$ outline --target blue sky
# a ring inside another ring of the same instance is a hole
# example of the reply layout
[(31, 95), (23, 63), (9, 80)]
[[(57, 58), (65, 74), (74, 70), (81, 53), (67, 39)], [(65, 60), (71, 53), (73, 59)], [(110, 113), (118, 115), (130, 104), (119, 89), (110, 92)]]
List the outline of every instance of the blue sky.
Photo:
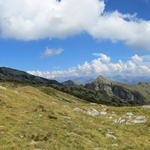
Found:
[[(26, 71), (33, 74), (53, 79), (57, 79), (61, 81), (69, 79), (89, 78), (94, 78), (101, 74), (114, 80), (117, 80), (116, 76), (120, 76), (123, 78), (132, 78), (143, 77), (147, 79), (150, 75), (150, 14), (150, 0), (133, 0), (135, 1), (127, 0), (123, 1), (115, 0), (97, 1), (99, 0), (83, 0), (79, 10), (78, 6), (80, 2), (79, 0), (62, 1), (58, 3), (54, 0), (44, 0), (41, 9), (39, 6), (41, 2), (39, 1), (30, 0), (30, 4), (25, 0), (0, 0), (0, 11), (2, 12), (0, 16), (0, 29), (1, 33), (0, 44), (0, 49), (1, 53), (0, 58), (0, 66), (4, 66)], [(9, 5), (12, 8), (7, 12)], [(44, 10), (52, 10), (48, 13)], [(109, 57), (109, 61), (104, 59)], [(95, 52), (97, 56), (93, 55)], [(28, 5), (30, 6), (28, 11)]]

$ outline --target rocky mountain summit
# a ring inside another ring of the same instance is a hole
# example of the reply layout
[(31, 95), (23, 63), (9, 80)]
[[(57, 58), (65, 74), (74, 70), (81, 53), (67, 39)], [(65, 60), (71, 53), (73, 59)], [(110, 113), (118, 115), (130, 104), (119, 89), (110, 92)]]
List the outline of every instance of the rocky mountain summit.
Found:
[(85, 89), (86, 88), (93, 90), (100, 91), (105, 91), (108, 95), (112, 95), (113, 94), (112, 90), (112, 86), (113, 82), (107, 79), (100, 75), (101, 76), (98, 76), (96, 80), (92, 81), (92, 82), (85, 85)]
[(144, 97), (140, 92), (135, 90), (129, 89), (128, 85), (124, 86), (124, 84), (119, 83), (111, 81), (101, 76), (100, 75), (97, 79), (92, 82), (88, 84), (86, 84), (85, 88), (87, 88), (98, 91), (105, 91), (109, 96), (113, 96), (113, 95), (118, 97), (122, 99), (128, 100), (139, 101), (144, 102), (145, 98)]

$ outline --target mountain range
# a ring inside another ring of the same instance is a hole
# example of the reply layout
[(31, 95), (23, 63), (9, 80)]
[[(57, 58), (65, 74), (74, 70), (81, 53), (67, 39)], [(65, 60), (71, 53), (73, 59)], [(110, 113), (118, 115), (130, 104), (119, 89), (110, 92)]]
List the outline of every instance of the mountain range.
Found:
[(27, 73), (23, 71), (18, 70), (5, 67), (0, 67), (0, 81), (3, 82), (14, 82), (17, 84), (23, 84), (35, 86), (42, 86), (51, 87), (63, 92), (67, 93), (90, 102), (98, 103), (103, 104), (119, 106), (130, 106), (139, 105), (150, 104), (150, 83), (148, 82), (141, 82), (137, 84), (131, 85), (125, 84), (118, 82), (114, 82), (105, 78), (101, 75), (91, 82), (87, 83), (78, 82), (70, 80), (60, 83), (55, 80), (51, 80), (36, 76)]

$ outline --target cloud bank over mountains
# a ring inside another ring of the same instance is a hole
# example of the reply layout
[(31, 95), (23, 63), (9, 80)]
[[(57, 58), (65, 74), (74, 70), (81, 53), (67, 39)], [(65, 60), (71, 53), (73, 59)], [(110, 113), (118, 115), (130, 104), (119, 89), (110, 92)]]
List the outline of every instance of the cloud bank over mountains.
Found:
[[(116, 63), (112, 63), (110, 57), (104, 54), (98, 54), (98, 53), (95, 55), (99, 57), (95, 59), (90, 62), (84, 62), (84, 64), (83, 65), (79, 65), (75, 67), (70, 68), (67, 70), (59, 70), (50, 72), (32, 71), (28, 71), (28, 73), (39, 76), (44, 77), (50, 79), (55, 79), (61, 81), (67, 80), (70, 79), (93, 79), (100, 75), (110, 78), (115, 81), (122, 81), (130, 79), (133, 81), (132, 79), (137, 79), (137, 81), (145, 78), (150, 80), (150, 61), (147, 61), (148, 59), (150, 60), (150, 56), (141, 56), (135, 55), (133, 56), (128, 60), (124, 62), (122, 60), (118, 60), (118, 62)], [(129, 84), (129, 81), (125, 81), (128, 82)]]
[(123, 41), (125, 44), (130, 46), (137, 50), (145, 50), (150, 51), (150, 22), (136, 17), (136, 15), (130, 14), (123, 14), (117, 11), (111, 12), (105, 12), (105, 4), (103, 0), (63, 0), (59, 1), (53, 0), (0, 0), (0, 33), (3, 38), (12, 38), (20, 40), (37, 40), (47, 38), (63, 38), (81, 33), (82, 32), (86, 32), (94, 38), (102, 40), (103, 39), (111, 40), (114, 42), (119, 41)]

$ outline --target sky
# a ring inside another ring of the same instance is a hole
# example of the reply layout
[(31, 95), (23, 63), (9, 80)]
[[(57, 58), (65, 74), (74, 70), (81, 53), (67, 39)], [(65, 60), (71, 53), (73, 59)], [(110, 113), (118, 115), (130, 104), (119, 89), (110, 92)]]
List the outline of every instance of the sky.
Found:
[(115, 81), (131, 83), (142, 81), (150, 81), (150, 4), (150, 0), (121, 0), (72, 0), (0, 0), (0, 65), (25, 71), (31, 74), (41, 76), (50, 79), (55, 79), (59, 81), (64, 81), (69, 79), (87, 82), (94, 79), (99, 75), (101, 75)]

